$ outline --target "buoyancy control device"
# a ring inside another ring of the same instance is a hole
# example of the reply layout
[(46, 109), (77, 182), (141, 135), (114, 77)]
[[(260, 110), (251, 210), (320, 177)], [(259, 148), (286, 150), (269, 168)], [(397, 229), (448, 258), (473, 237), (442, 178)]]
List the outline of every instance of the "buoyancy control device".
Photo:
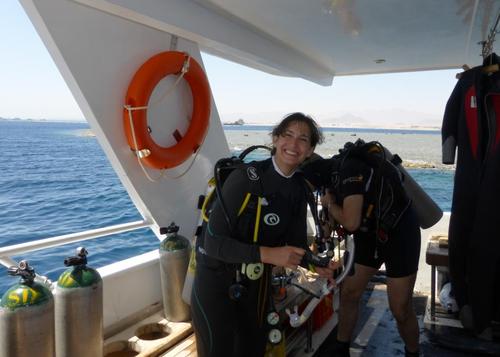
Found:
[(385, 234), (394, 228), (410, 205), (415, 209), (421, 228), (426, 229), (437, 223), (442, 216), (443, 212), (421, 187), (417, 184), (406, 170), (401, 165), (402, 161), (398, 154), (394, 155), (380, 143), (375, 141), (368, 142), (358, 139), (355, 143), (347, 142), (337, 155), (332, 158), (332, 164), (329, 169), (329, 175), (324, 183), (327, 188), (338, 184), (338, 177), (344, 163), (349, 158), (355, 158), (367, 164), (373, 171), (366, 197), (365, 208), (360, 229), (363, 230), (370, 221), (375, 223), (378, 233)]
[[(227, 211), (222, 194), (222, 188), (226, 180), (233, 171), (237, 169), (243, 169), (247, 170), (249, 168), (245, 164), (245, 158), (251, 153), (259, 149), (263, 149), (271, 151), (270, 147), (259, 145), (249, 147), (240, 153), (238, 157), (223, 158), (219, 160), (214, 167), (214, 176), (209, 182), (208, 195), (200, 197), (200, 202), (199, 206), (204, 221), (202, 226), (199, 230), (199, 234), (202, 234), (204, 228), (207, 223), (214, 202), (218, 200), (228, 226), (234, 229), (237, 222), (231, 222), (230, 216)], [(317, 203), (313, 193), (308, 185), (304, 184), (308, 204), (315, 223), (315, 240), (320, 248), (319, 251), (323, 253), (324, 241), (323, 232), (320, 223), (317, 207)], [(331, 259), (329, 255), (321, 257), (313, 254), (307, 250), (300, 265), (327, 266)], [(251, 192), (248, 193), (249, 197), (249, 202), (252, 198), (256, 198), (261, 194), (262, 188), (262, 184), (259, 179), (251, 180)], [(255, 171), (256, 178), (260, 177), (258, 166), (251, 166)], [(251, 207), (256, 207), (257, 205), (246, 204), (241, 206), (247, 210)]]
[[(237, 156), (219, 159), (214, 166), (213, 177), (209, 180), (205, 194), (199, 196), (198, 205), (200, 212), (200, 217), (197, 230), (195, 234), (195, 246), (199, 247), (200, 241), (196, 242), (203, 233), (210, 216), (214, 203), (219, 199), (227, 223), (232, 227), (234, 226), (230, 220), (223, 198), (221, 199), (222, 188), (224, 183), (231, 173), (236, 169), (243, 167), (247, 156), (256, 150), (263, 149), (267, 151), (272, 150), (267, 146), (259, 145), (251, 146), (244, 150)], [(183, 300), (188, 304), (190, 304), (192, 286), (196, 269), (196, 249), (193, 249), (191, 253), (187, 272), (182, 293)]]

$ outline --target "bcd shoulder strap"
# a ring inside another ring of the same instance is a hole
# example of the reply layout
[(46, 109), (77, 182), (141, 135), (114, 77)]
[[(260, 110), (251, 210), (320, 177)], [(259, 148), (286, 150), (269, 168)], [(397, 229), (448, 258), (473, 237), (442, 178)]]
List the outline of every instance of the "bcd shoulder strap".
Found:
[(244, 163), (237, 158), (228, 158), (219, 160), (214, 171), (214, 177), (208, 182), (213, 188), (208, 190), (208, 194), (200, 200), (199, 206), (204, 221), (208, 222), (211, 211), (216, 200), (219, 201), (227, 222), (232, 231), (235, 229), (236, 222), (232, 222), (222, 196), (222, 188), (230, 174), (236, 170), (240, 170), (248, 179), (249, 184), (243, 200), (237, 212), (237, 216), (241, 215), (247, 208), (254, 206), (252, 197), (257, 197), (262, 196), (263, 188), (261, 178), (263, 170), (263, 163), (255, 161), (250, 163)]

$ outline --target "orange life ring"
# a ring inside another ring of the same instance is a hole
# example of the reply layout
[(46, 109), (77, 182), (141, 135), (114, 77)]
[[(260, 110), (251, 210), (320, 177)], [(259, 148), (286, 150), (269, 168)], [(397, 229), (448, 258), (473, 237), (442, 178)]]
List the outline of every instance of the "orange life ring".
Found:
[[(211, 98), (208, 80), (201, 66), (191, 57), (189, 61), (189, 70), (184, 74), (184, 78), (190, 87), (193, 99), (193, 111), (191, 120), (187, 131), (182, 138), (177, 131), (173, 134), (177, 141), (175, 145), (168, 147), (162, 147), (155, 142), (149, 133), (147, 119), (147, 109), (141, 110), (136, 110), (131, 113), (133, 120), (133, 128), (135, 135), (136, 147), (133, 136), (128, 109), (124, 109), (123, 117), (125, 131), (129, 146), (134, 150), (141, 150), (146, 149), (150, 151), (149, 155), (142, 158), (143, 162), (152, 168), (163, 169), (175, 167), (183, 162), (200, 147), (207, 132), (210, 114)], [(146, 61), (135, 74), (128, 88), (125, 100), (125, 105), (133, 108), (147, 106), (151, 95), (157, 84), (167, 75), (180, 73), (187, 57), (184, 52), (168, 51), (157, 54)]]

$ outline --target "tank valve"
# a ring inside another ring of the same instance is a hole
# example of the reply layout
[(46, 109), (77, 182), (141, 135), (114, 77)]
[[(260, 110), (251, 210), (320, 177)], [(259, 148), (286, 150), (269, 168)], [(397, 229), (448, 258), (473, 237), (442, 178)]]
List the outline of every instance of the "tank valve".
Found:
[(69, 257), (64, 260), (64, 265), (67, 266), (86, 265), (87, 263), (87, 257), (88, 253), (86, 249), (83, 247), (78, 247), (76, 250), (76, 256)]
[(179, 231), (179, 226), (176, 225), (175, 222), (173, 222), (167, 227), (161, 227), (160, 230), (160, 234), (163, 235), (167, 234), (176, 233)]
[(24, 260), (23, 260), (19, 262), (18, 267), (14, 266), (9, 267), (8, 270), (8, 274), (12, 276), (20, 276), (22, 280), (23, 283), (32, 283), (34, 280), (36, 276), (34, 269), (30, 266), (29, 267), (28, 261)]

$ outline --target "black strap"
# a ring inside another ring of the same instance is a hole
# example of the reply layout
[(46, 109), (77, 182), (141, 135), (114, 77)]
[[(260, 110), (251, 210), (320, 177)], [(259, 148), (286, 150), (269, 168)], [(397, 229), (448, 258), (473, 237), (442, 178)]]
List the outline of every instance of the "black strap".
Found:
[(237, 222), (232, 222), (228, 213), (222, 194), (222, 185), (220, 184), (221, 176), (221, 170), (243, 170), (247, 176), (248, 174), (248, 168), (253, 167), (255, 169), (258, 179), (254, 180), (250, 180), (250, 194), (258, 196), (262, 196), (263, 192), (262, 174), (263, 170), (261, 167), (264, 161), (257, 161), (249, 163), (243, 163), (236, 158), (229, 159), (225, 159), (219, 160), (214, 169), (214, 175), (216, 182), (215, 188), (216, 192), (216, 196), (219, 202), (227, 223), (231, 230), (231, 234), (235, 233)]
[(316, 198), (311, 188), (308, 184), (306, 180), (302, 180), (305, 188), (306, 197), (307, 203), (312, 213), (316, 228), (316, 233), (315, 237), (317, 241), (321, 241), (324, 237), (324, 233), (321, 227), (318, 211)]

